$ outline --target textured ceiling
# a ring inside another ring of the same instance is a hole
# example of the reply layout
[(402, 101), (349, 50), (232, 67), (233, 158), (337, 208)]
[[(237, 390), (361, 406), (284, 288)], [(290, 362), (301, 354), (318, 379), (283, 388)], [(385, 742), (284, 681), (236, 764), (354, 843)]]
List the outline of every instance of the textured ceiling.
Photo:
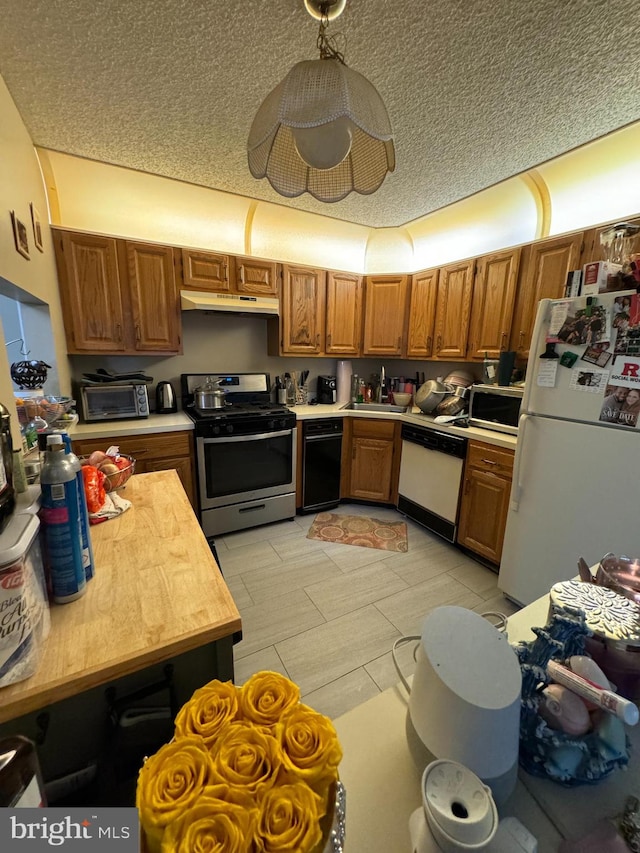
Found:
[(36, 145), (372, 226), (401, 225), (640, 118), (640, 52), (632, 39), (639, 0), (445, 0), (349, 0), (342, 16), (330, 25), (329, 34), (344, 33), (346, 62), (373, 82), (384, 99), (394, 128), (397, 167), (373, 196), (352, 195), (330, 206), (305, 195), (289, 201), (249, 174), (245, 147), (252, 118), (265, 96), (298, 60), (316, 58), (317, 25), (298, 0), (0, 0), (0, 71)]

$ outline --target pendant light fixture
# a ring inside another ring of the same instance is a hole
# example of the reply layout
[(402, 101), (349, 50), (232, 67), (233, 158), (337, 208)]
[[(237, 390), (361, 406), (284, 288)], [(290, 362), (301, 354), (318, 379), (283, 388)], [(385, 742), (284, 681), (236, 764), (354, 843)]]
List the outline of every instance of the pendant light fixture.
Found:
[(248, 141), (248, 161), (251, 174), (257, 178), (267, 178), (276, 192), (287, 197), (297, 197), (306, 191), (322, 202), (337, 202), (353, 191), (370, 195), (380, 187), (387, 173), (395, 169), (395, 155), (391, 125), (384, 103), (374, 86), (363, 76), (346, 65), (343, 57), (326, 33), (328, 23), (343, 12), (347, 0), (303, 0), (306, 9), (320, 24), (317, 44), (321, 59), (299, 61), (262, 103), (252, 123)]

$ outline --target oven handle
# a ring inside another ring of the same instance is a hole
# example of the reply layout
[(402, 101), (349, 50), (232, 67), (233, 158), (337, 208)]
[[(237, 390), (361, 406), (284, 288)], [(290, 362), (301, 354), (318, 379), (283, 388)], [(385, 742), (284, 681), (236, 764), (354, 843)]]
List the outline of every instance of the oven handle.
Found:
[(222, 435), (211, 438), (198, 437), (198, 442), (202, 442), (202, 444), (208, 444), (217, 443), (223, 441), (231, 443), (232, 442), (237, 442), (250, 441), (260, 439), (280, 437), (290, 435), (291, 435), (296, 431), (293, 429), (289, 429), (287, 430), (255, 434), (255, 433), (239, 436), (232, 436)]

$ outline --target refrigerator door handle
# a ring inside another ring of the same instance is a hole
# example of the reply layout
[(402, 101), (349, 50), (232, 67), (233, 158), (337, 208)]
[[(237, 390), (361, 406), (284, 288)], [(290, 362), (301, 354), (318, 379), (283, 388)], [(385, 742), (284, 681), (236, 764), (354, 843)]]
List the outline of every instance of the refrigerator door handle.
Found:
[(525, 413), (520, 415), (518, 427), (518, 445), (514, 462), (513, 481), (510, 500), (510, 509), (518, 513), (520, 497), (522, 489), (522, 484), (520, 476), (522, 467), (522, 456), (523, 458), (522, 448), (524, 444), (524, 437), (527, 423), (531, 416)]

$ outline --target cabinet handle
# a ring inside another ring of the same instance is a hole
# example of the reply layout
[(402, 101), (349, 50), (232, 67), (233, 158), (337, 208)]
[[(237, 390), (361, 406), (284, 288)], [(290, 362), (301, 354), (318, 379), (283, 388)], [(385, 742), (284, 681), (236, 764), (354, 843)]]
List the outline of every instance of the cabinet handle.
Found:
[(427, 351), (430, 351), (432, 346), (432, 336), (428, 335), (426, 339), (426, 347)]
[(470, 479), (466, 477), (465, 481), (464, 494), (467, 495), (468, 495), (470, 486)]
[(401, 348), (401, 344), (402, 338), (400, 335), (398, 338), (397, 349), (400, 350)]
[(441, 342), (442, 340), (441, 335), (438, 335), (436, 341), (436, 350), (439, 351), (440, 351), (441, 347)]
[(332, 336), (330, 333), (327, 337), (327, 344), (329, 348), (331, 347), (332, 343)]
[(316, 347), (320, 348), (320, 336), (321, 335), (317, 334), (316, 339)]
[(355, 444), (352, 449), (352, 460), (355, 460), (356, 456), (356, 449)]
[(122, 328), (120, 323), (116, 324), (116, 338), (117, 342), (122, 340)]
[(239, 267), (240, 279), (240, 283), (243, 284), (245, 283), (244, 278), (244, 265), (241, 264)]
[(139, 324), (136, 324), (135, 326), (136, 338), (137, 341), (140, 341), (141, 339), (140, 327)]
[(494, 466), (500, 464), (496, 461), (490, 460), (482, 457), (481, 462), (485, 463), (485, 464)]
[(507, 333), (508, 332), (504, 331), (502, 333), (501, 340), (501, 344), (500, 349), (503, 351), (507, 350), (506, 349), (506, 345)]
[(519, 334), (518, 349), (519, 350), (523, 349), (522, 348), (524, 343), (525, 333), (522, 329)]
[(142, 455), (143, 455), (149, 452), (149, 448), (143, 448), (139, 449), (133, 449), (129, 451), (127, 451), (127, 455), (135, 457)]

